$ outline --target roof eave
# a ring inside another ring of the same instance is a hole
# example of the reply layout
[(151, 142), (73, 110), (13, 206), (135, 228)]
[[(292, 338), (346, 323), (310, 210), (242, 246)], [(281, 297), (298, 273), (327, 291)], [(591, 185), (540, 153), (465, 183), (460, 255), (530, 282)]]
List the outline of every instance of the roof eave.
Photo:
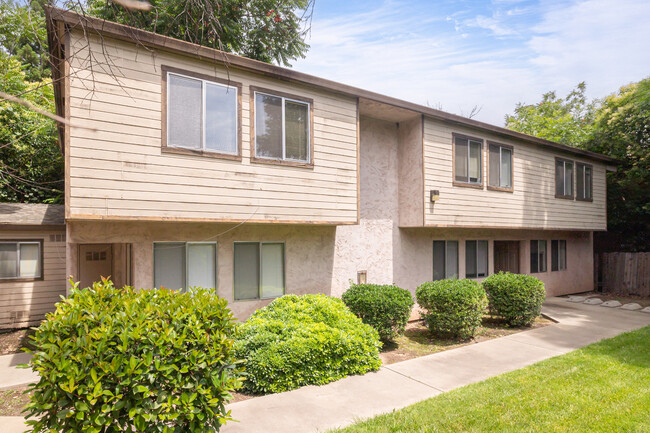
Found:
[[(45, 6), (48, 22), (61, 22), (72, 28), (80, 26), (114, 38), (184, 54), (196, 56), (203, 60), (220, 62), (228, 66), (255, 72), (272, 78), (321, 88), (350, 97), (365, 98), (376, 102), (410, 110), (444, 122), (488, 131), (504, 137), (516, 139), (593, 159), (616, 165), (622, 163), (619, 160), (603, 155), (521, 133), (414, 103), (299, 72), (286, 68), (239, 56), (218, 50), (108, 21), (57, 8)], [(48, 23), (48, 42), (50, 39), (50, 28)], [(52, 45), (49, 50), (52, 54)]]

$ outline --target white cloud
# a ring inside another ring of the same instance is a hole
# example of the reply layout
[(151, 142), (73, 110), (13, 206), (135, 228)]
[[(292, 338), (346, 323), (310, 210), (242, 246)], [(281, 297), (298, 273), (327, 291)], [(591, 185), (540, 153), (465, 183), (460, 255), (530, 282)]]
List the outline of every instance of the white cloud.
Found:
[(536, 102), (547, 90), (556, 90), (563, 95), (581, 81), (586, 80), (591, 97), (601, 97), (616, 90), (621, 85), (644, 78), (650, 73), (650, 59), (646, 46), (650, 38), (650, 27), (640, 17), (650, 17), (650, 2), (639, 0), (597, 0), (573, 1), (568, 4), (543, 0), (536, 19), (531, 23), (531, 11), (508, 14), (513, 8), (512, 2), (507, 2), (503, 11), (495, 10), (481, 21), (471, 21), (474, 27), (467, 25), (468, 11), (434, 14), (427, 8), (426, 12), (403, 8), (393, 3), (386, 3), (374, 10), (325, 20), (315, 19), (312, 25), (311, 47), (306, 59), (296, 62), (297, 70), (422, 104), (442, 105), (443, 109), (454, 113), (469, 112), (474, 105), (484, 106), (477, 119), (502, 126), (505, 113), (512, 112), (517, 102)]

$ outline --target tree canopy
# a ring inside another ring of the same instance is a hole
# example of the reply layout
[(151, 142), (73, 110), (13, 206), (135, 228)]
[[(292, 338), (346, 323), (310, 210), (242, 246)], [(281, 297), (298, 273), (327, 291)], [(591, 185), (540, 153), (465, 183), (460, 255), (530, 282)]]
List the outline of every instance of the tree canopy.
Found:
[(151, 9), (147, 11), (129, 10), (109, 0), (87, 0), (87, 11), (90, 15), (194, 43), (222, 50), (269, 63), (275, 62), (288, 67), (293, 59), (303, 58), (309, 47), (305, 41), (306, 27), (310, 20), (313, 0), (151, 0)]
[(597, 105), (596, 101), (588, 102), (585, 95), (586, 85), (583, 81), (564, 98), (558, 97), (555, 91), (550, 91), (544, 94), (541, 101), (535, 104), (528, 104), (518, 103), (512, 115), (506, 115), (506, 128), (567, 145), (579, 146), (589, 138), (592, 132), (594, 115)]
[(565, 98), (558, 98), (554, 91), (544, 94), (540, 103), (531, 105), (517, 104), (514, 114), (506, 116), (506, 127), (510, 129), (617, 158), (622, 162), (615, 173), (608, 173), (607, 179), (608, 195), (608, 228), (620, 249), (631, 251), (649, 250), (650, 246), (650, 77), (639, 82), (621, 87), (617, 92), (601, 100), (588, 101), (584, 94), (586, 87), (582, 82)]
[[(63, 201), (63, 160), (59, 147), (55, 122), (21, 105), (1, 100), (0, 105), (0, 202), (10, 202), (59, 203)], [(13, 95), (19, 95), (32, 104), (49, 112), (54, 112), (54, 101), (53, 90), (50, 80), (30, 82), (22, 70), (24, 66), (15, 58), (0, 50), (0, 91)]]

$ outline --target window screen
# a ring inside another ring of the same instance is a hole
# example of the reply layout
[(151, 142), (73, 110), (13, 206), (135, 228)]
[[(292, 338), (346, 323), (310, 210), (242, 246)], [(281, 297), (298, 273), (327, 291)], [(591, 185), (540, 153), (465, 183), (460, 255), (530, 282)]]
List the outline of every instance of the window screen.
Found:
[(303, 161), (307, 160), (309, 128), (308, 122), (309, 110), (308, 104), (286, 101), (285, 108), (285, 129), (286, 151), (286, 159), (299, 160)]
[(283, 120), (282, 115), (282, 98), (263, 94), (257, 93), (255, 99), (256, 103), (255, 110), (256, 157), (264, 157), (282, 159), (283, 136), (282, 127)]
[(566, 269), (566, 240), (551, 240), (551, 257), (552, 271), (558, 271)]
[(466, 278), (471, 278), (484, 277), (488, 275), (488, 241), (480, 240), (481, 241), (469, 240), (466, 243)]
[(213, 243), (187, 243), (187, 287), (216, 288), (216, 245)]
[(158, 288), (163, 287), (175, 290), (183, 289), (186, 287), (185, 280), (186, 273), (185, 264), (186, 254), (185, 247), (185, 243), (171, 242), (163, 242), (161, 243), (154, 243), (154, 285)]
[(167, 114), (168, 130), (167, 137), (168, 145), (194, 149), (200, 149), (202, 145), (202, 81), (197, 79), (193, 79), (176, 75), (168, 74), (168, 81)]
[(455, 181), (477, 184), (482, 184), (482, 142), (462, 137), (454, 137), (454, 147)]
[(576, 195), (578, 199), (585, 200), (592, 200), (592, 167), (584, 164), (576, 164)]
[(283, 295), (285, 290), (284, 247), (283, 243), (238, 242), (234, 244), (234, 282), (235, 300), (243, 300), (271, 298)]
[(284, 245), (280, 243), (263, 243), (261, 246), (261, 294), (261, 298), (271, 298), (281, 296), (284, 292)]
[(15, 241), (11, 242), (0, 242), (0, 279), (29, 278), (41, 278), (42, 272), (41, 243), (38, 241)]
[(544, 240), (531, 240), (530, 244), (531, 256), (531, 273), (546, 272), (547, 270), (547, 242)]
[(456, 181), (467, 182), (468, 180), (468, 162), (469, 158), (468, 151), (468, 140), (463, 138), (455, 138), (455, 177)]
[(458, 241), (433, 241), (433, 281), (449, 278), (458, 278)]

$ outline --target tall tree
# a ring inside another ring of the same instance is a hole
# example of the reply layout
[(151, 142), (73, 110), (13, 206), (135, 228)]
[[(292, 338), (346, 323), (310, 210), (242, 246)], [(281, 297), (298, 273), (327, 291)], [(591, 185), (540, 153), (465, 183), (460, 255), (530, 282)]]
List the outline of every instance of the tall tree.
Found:
[(19, 60), (25, 73), (25, 78), (29, 81), (40, 81), (51, 76), (50, 66), (48, 62), (47, 39), (43, 4), (47, 3), (47, 0), (33, 0), (27, 4), (11, 0), (0, 0), (0, 49)]
[[(60, 203), (63, 199), (63, 159), (59, 148), (55, 122), (23, 106), (7, 101), (0, 100), (0, 202), (39, 202)], [(33, 105), (50, 112), (54, 110), (53, 88), (49, 80), (30, 82), (22, 70), (24, 66), (15, 58), (0, 50), (0, 91), (13, 95), (19, 95)]]
[(616, 173), (608, 174), (608, 229), (616, 235), (617, 241), (624, 250), (633, 251), (650, 251), (650, 77), (639, 82), (621, 87), (619, 91), (605, 98), (595, 117), (593, 136), (581, 146), (586, 149), (612, 156), (622, 161)]
[(150, 10), (129, 10), (109, 0), (87, 0), (88, 11), (90, 15), (194, 43), (222, 50), (269, 63), (274, 62), (288, 67), (291, 61), (304, 56), (309, 47), (305, 40), (307, 25), (310, 21), (314, 0), (152, 0)]
[(555, 91), (550, 91), (544, 94), (541, 102), (534, 104), (526, 104), (518, 103), (512, 115), (506, 115), (506, 128), (567, 145), (579, 146), (591, 136), (593, 125), (594, 114), (597, 107), (597, 101), (588, 102), (585, 94), (586, 86), (583, 81), (564, 98), (558, 97)]
[(603, 99), (589, 102), (584, 95), (585, 86), (582, 82), (565, 98), (557, 98), (555, 91), (544, 94), (541, 103), (531, 105), (517, 104), (514, 114), (506, 116), (506, 128), (607, 155), (619, 159), (621, 163), (616, 172), (607, 174), (608, 202), (608, 235), (599, 234), (598, 238), (603, 248), (624, 251), (650, 251), (650, 77), (639, 82), (621, 87), (619, 91)]

